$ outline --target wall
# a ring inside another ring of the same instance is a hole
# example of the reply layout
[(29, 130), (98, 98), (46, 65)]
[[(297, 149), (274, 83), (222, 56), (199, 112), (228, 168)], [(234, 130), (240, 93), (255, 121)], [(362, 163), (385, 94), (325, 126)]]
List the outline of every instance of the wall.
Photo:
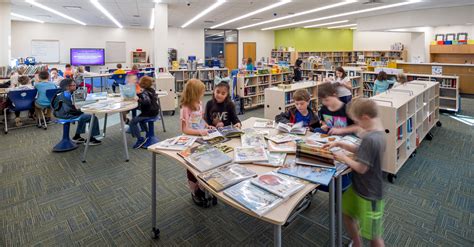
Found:
[(238, 51), (239, 53), (238, 58), (239, 64), (243, 57), (243, 42), (256, 42), (256, 57), (258, 61), (263, 57), (267, 58), (271, 56), (271, 50), (274, 48), (275, 36), (273, 31), (248, 30), (239, 30), (239, 44)]
[(174, 28), (170, 27), (168, 30), (168, 47), (178, 49), (178, 59), (182, 58), (187, 59), (188, 56), (195, 56), (199, 59), (204, 59), (204, 29), (190, 29)]
[[(455, 33), (455, 34), (460, 33), (467, 32), (468, 34), (468, 39), (474, 40), (474, 25), (454, 25), (450, 26), (439, 26), (434, 28), (433, 30), (433, 34), (440, 34)], [(434, 39), (434, 35), (433, 35), (432, 39)]]
[(349, 29), (332, 29), (316, 28), (312, 29), (296, 28), (290, 28), (292, 29), (275, 30), (275, 49), (281, 46), (286, 47), (290, 46), (295, 48), (298, 51), (336, 51), (353, 50), (353, 31)]
[(390, 46), (396, 42), (400, 42), (405, 45), (408, 45), (411, 41), (411, 33), (383, 32), (372, 32), (354, 31), (353, 38), (353, 50), (390, 50)]

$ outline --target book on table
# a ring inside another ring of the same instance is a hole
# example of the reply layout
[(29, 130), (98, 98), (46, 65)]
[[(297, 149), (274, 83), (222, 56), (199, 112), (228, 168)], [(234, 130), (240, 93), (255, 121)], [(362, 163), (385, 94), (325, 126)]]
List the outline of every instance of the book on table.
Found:
[(259, 119), (255, 121), (253, 127), (256, 128), (274, 128), (274, 121), (272, 120), (266, 120), (260, 119), (259, 121)]
[(278, 144), (271, 141), (268, 141), (268, 150), (272, 152), (294, 153), (296, 153), (297, 147), (296, 142), (294, 141), (292, 141), (281, 143)]
[(296, 151), (296, 163), (306, 165), (312, 166), (327, 167), (334, 167), (334, 157), (332, 153), (329, 149), (325, 148), (320, 144), (311, 140), (307, 140), (303, 141), (298, 141), (296, 145), (297, 146)]
[(313, 183), (325, 185), (327, 186), (336, 172), (336, 168), (329, 168), (314, 166), (308, 166), (304, 165), (296, 164), (295, 160), (287, 159), (283, 167), (279, 168), (277, 172), (287, 175), (299, 178)]
[(218, 149), (209, 145), (205, 144), (198, 146), (189, 148), (182, 151), (177, 154), (182, 157), (193, 167), (200, 172), (204, 172), (220, 166), (228, 163), (232, 162), (232, 158), (227, 155)]
[(239, 137), (243, 132), (231, 125), (229, 126), (220, 127), (216, 129), (209, 129), (206, 136), (202, 136), (203, 140), (207, 141), (215, 138), (224, 137), (226, 138)]
[(207, 183), (211, 187), (216, 191), (220, 191), (240, 182), (249, 178), (254, 177), (258, 174), (242, 165), (236, 164), (228, 164), (230, 165), (221, 166), (203, 173), (199, 174), (198, 177)]
[(318, 142), (323, 143), (323, 144), (335, 141), (337, 141), (341, 140), (341, 137), (339, 136), (324, 134), (318, 133), (314, 133), (306, 138), (306, 140), (310, 140)]
[(265, 138), (272, 141), (277, 144), (287, 142), (301, 139), (301, 138), (295, 135), (286, 133), (281, 133), (273, 135), (265, 136)]
[(268, 157), (265, 148), (262, 146), (258, 146), (256, 147), (236, 147), (234, 150), (234, 162), (239, 163), (250, 163), (260, 161), (267, 161)]
[(252, 211), (258, 215), (262, 216), (276, 207), (285, 201), (285, 198), (282, 198), (270, 192), (252, 184), (249, 180), (245, 180), (224, 190), (224, 194), (232, 199), (244, 207)]
[(304, 188), (304, 184), (299, 181), (293, 177), (292, 177), (274, 172), (268, 172), (250, 180), (252, 184), (253, 184), (274, 194), (278, 196), (283, 198), (287, 198), (291, 196), (299, 191)]
[(261, 161), (253, 162), (253, 164), (267, 166), (275, 167), (279, 167), (283, 166), (286, 157), (286, 153), (265, 151), (267, 152), (268, 160), (266, 161)]
[(197, 137), (183, 135), (178, 137), (170, 138), (155, 144), (149, 147), (148, 149), (157, 150), (164, 150), (181, 151), (186, 149), (187, 148), (192, 146), (195, 141), (196, 141)]
[(287, 124), (279, 122), (276, 128), (276, 129), (280, 131), (288, 133), (301, 135), (305, 135), (307, 130), (304, 126), (303, 128), (303, 122), (296, 123), (292, 126), (291, 126)]
[(267, 147), (267, 145), (264, 136), (260, 134), (258, 134), (254, 132), (247, 132), (249, 133), (244, 133), (241, 137), (241, 143), (242, 147), (258, 147), (260, 146)]

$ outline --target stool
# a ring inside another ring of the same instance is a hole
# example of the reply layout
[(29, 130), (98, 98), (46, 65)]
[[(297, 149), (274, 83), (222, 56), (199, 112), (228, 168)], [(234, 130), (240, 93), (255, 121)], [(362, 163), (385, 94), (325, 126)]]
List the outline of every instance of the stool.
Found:
[(61, 141), (53, 147), (53, 152), (63, 152), (70, 151), (75, 149), (79, 146), (71, 140), (69, 134), (70, 128), (70, 124), (79, 120), (79, 118), (75, 118), (73, 119), (57, 119), (57, 123), (62, 124), (63, 124), (63, 135)]
[(146, 136), (147, 140), (143, 146), (141, 147), (146, 148), (147, 148), (152, 145), (159, 142), (159, 139), (155, 136), (154, 131), (154, 122), (160, 119), (159, 115), (155, 117), (151, 118), (141, 121), (148, 124), (148, 127), (146, 131)]

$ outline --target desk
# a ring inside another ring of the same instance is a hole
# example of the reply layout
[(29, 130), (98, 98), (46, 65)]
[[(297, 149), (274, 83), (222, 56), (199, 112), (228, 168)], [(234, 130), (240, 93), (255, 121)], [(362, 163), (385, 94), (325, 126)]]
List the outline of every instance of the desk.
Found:
[[(128, 111), (134, 109), (138, 107), (138, 103), (135, 101), (124, 101), (120, 98), (110, 98), (104, 101), (98, 101), (101, 102), (106, 102), (117, 103), (116, 107), (109, 109), (92, 108), (84, 107), (80, 108), (84, 113), (88, 113), (92, 115), (89, 125), (89, 130), (87, 134), (87, 140), (85, 146), (84, 152), (82, 158), (82, 162), (86, 162), (86, 157), (90, 142), (92, 130), (92, 128), (96, 114), (105, 114), (106, 119), (108, 114), (119, 113)], [(124, 147), (125, 153), (126, 162), (129, 162), (129, 157), (126, 137), (126, 133), (124, 120), (121, 115), (119, 117), (120, 121)], [(104, 125), (104, 137), (105, 135), (105, 123)]]
[(103, 81), (104, 77), (108, 77), (107, 78), (113, 75), (113, 73), (102, 73), (104, 74), (96, 73), (86, 73), (88, 74), (84, 74), (84, 84), (86, 78), (91, 78), (91, 83), (92, 89), (91, 87), (91, 92), (93, 92), (94, 88), (94, 84), (93, 79), (97, 77), (101, 78), (100, 83), (100, 87), (102, 92), (103, 85)]
[[(319, 185), (307, 182), (303, 189), (292, 196), (282, 204), (261, 217), (236, 202), (227, 196), (222, 192), (216, 192), (197, 176), (199, 172), (185, 162), (175, 151), (158, 150), (154, 150), (152, 145), (148, 149), (152, 154), (152, 173), (151, 177), (152, 203), (152, 235), (154, 238), (158, 237), (160, 232), (157, 227), (156, 218), (156, 166), (157, 154), (165, 155), (178, 161), (180, 165), (187, 169), (200, 180), (200, 185), (214, 195), (222, 202), (242, 212), (271, 224), (274, 226), (274, 246), (281, 246), (282, 231), (281, 227), (287, 222), (292, 212), (304, 198), (306, 195), (318, 187)], [(338, 246), (342, 245), (342, 211), (341, 206), (342, 196), (342, 177), (331, 181), (329, 185), (329, 191), (330, 199), (329, 206), (330, 224), (329, 229), (331, 246), (335, 246), (337, 237)], [(262, 174), (276, 169), (274, 168), (249, 164), (244, 165), (258, 174)], [(242, 128), (252, 128), (254, 123), (259, 118), (251, 118), (242, 122)], [(224, 144), (233, 147), (241, 146), (240, 138), (233, 138)], [(335, 207), (335, 197), (337, 197), (337, 210), (338, 214), (336, 218)], [(269, 129), (271, 134), (277, 133), (277, 129)], [(233, 151), (227, 154), (233, 158)], [(336, 220), (338, 224), (337, 233), (336, 230)], [(312, 135), (308, 132), (307, 136)]]

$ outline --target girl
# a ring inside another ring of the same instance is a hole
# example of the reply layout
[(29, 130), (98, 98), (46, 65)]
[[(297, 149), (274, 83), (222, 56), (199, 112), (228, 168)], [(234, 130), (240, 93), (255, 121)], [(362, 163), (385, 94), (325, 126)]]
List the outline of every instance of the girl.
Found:
[(405, 85), (408, 81), (407, 76), (405, 74), (401, 73), (399, 74), (397, 74), (396, 77), (397, 82), (394, 84), (394, 88), (395, 87), (402, 85)]
[(140, 72), (138, 68), (138, 65), (134, 64), (131, 69), (131, 70), (127, 72), (127, 75), (131, 74), (136, 75)]
[(395, 80), (388, 79), (386, 72), (382, 71), (381, 70), (377, 76), (377, 78), (374, 83), (374, 86), (373, 91), (374, 89), (374, 94), (377, 95), (386, 91), (389, 89), (390, 84), (394, 84), (395, 82)]
[(255, 70), (254, 69), (253, 61), (251, 57), (250, 56), (247, 60), (246, 70), (251, 71)]
[(73, 69), (71, 65), (71, 64), (67, 64), (65, 65), (64, 78), (71, 78), (72, 80), (74, 73)]
[(222, 127), (226, 126), (233, 125), (238, 128), (241, 128), (241, 123), (236, 113), (235, 106), (233, 102), (231, 101), (229, 92), (230, 90), (229, 84), (226, 82), (221, 82), (216, 85), (213, 94), (213, 98), (207, 102), (205, 110), (204, 118), (207, 124), (216, 127)]
[(54, 83), (55, 85), (59, 85), (60, 81), (64, 79), (63, 77), (59, 75), (57, 68), (52, 68), (50, 72), (50, 81)]
[[(128, 74), (126, 77), (126, 84), (135, 86), (135, 90), (137, 95), (141, 93), (141, 88), (138, 82), (138, 79), (136, 75), (134, 74)], [(129, 112), (128, 111), (126, 112), (122, 112), (122, 116), (124, 120), (124, 122), (128, 125), (130, 121), (127, 117), (127, 116)], [(133, 109), (132, 112), (132, 116), (135, 116), (136, 114), (136, 109)]]
[[(186, 82), (182, 95), (180, 115), (182, 132), (183, 134), (192, 135), (208, 135), (207, 129), (209, 127), (203, 119), (202, 101), (201, 101), (205, 91), (205, 86), (203, 82), (197, 79), (191, 79)], [(193, 202), (200, 207), (205, 207), (207, 204), (206, 193), (201, 189), (195, 176), (188, 170), (187, 173), (188, 183), (191, 191)], [(215, 198), (214, 201), (217, 202)]]
[(345, 71), (342, 67), (336, 67), (335, 72), (336, 78), (330, 82), (337, 86), (337, 94), (340, 100), (346, 104), (350, 102), (352, 99), (352, 91), (351, 93), (352, 88), (352, 84), (349, 77), (347, 77), (347, 75)]

